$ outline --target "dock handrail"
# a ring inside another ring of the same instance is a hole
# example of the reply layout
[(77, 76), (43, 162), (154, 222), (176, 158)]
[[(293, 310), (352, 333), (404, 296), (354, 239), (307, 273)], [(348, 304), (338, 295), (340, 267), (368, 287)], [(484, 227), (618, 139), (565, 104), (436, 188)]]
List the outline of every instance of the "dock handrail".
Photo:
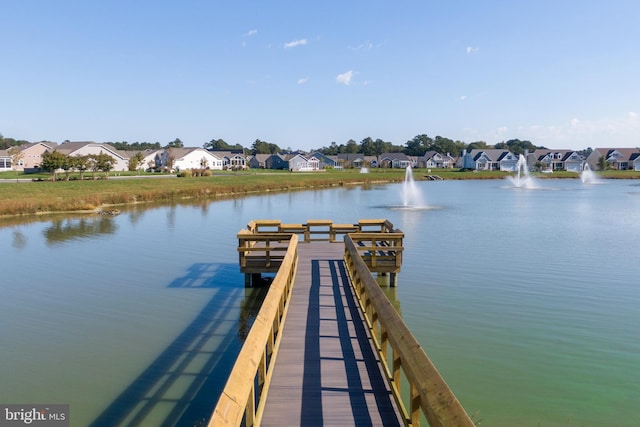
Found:
[(290, 238), (285, 256), (264, 300), (258, 314), (237, 358), (228, 380), (216, 406), (208, 425), (209, 427), (230, 426), (240, 426), (243, 420), (246, 426), (259, 425), (281, 338), (281, 332), (289, 306), (289, 301), (297, 267), (298, 259), (297, 253), (298, 237), (294, 233)]
[[(406, 425), (419, 426), (422, 413), (431, 427), (466, 426), (474, 426), (473, 422), (393, 306), (381, 289), (360, 254), (359, 249), (349, 235), (345, 235), (345, 263), (356, 295), (367, 323), (371, 331), (371, 336), (379, 354), (396, 401), (401, 409)], [(409, 396), (403, 396), (402, 377), (408, 382)]]

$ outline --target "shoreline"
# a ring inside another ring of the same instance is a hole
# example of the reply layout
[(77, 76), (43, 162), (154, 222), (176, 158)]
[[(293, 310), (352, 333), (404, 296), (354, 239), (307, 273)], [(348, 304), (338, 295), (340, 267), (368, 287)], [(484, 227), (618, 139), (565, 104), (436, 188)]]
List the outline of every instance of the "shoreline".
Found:
[[(154, 179), (158, 175), (122, 177), (97, 180), (71, 181), (36, 181), (20, 179), (0, 179), (0, 187), (11, 191), (2, 192), (6, 199), (0, 201), (0, 221), (12, 218), (27, 218), (58, 214), (98, 214), (110, 208), (153, 203), (173, 202), (183, 200), (209, 200), (224, 199), (271, 192), (303, 191), (331, 188), (348, 185), (374, 185), (404, 182), (405, 169), (386, 169), (363, 174), (358, 171), (294, 174), (258, 173), (254, 172), (222, 174), (210, 177), (177, 178), (168, 174), (162, 177), (171, 179)], [(414, 179), (418, 181), (430, 181), (434, 175), (443, 180), (494, 180), (503, 179), (514, 174), (497, 171), (465, 172), (446, 170), (434, 172), (421, 169), (414, 169)], [(597, 174), (600, 179), (640, 179), (640, 171), (609, 171)], [(580, 174), (562, 172), (553, 174), (531, 174), (536, 179), (580, 179)]]

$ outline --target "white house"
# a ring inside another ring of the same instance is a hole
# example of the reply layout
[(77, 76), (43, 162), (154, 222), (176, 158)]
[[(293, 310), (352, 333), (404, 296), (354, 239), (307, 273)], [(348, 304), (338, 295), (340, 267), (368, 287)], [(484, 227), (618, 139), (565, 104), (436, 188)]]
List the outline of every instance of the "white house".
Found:
[(8, 154), (7, 150), (0, 150), (0, 171), (8, 171), (12, 170), (12, 159), (10, 155)]
[[(159, 151), (156, 154), (154, 163), (156, 168), (165, 168), (169, 163), (172, 163), (172, 170), (204, 169), (223, 170), (223, 159), (217, 156), (213, 153), (203, 148), (195, 148), (171, 148)], [(169, 160), (174, 160), (170, 162)]]

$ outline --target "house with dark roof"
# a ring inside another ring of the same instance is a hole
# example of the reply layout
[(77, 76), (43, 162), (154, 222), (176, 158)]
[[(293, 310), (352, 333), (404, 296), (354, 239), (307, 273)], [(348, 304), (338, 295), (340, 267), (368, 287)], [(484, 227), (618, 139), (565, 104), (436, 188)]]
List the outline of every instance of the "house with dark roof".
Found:
[(465, 150), (462, 156), (462, 168), (466, 169), (481, 170), (517, 171), (519, 155), (518, 156), (508, 150), (496, 149), (473, 149), (468, 152)]
[(343, 168), (351, 168), (374, 167), (378, 167), (378, 158), (375, 156), (366, 156), (361, 153), (341, 153), (336, 155), (336, 161), (337, 165)]
[(436, 151), (430, 150), (432, 151), (427, 151), (424, 155), (419, 157), (417, 163), (418, 167), (425, 168), (453, 168), (457, 160), (448, 153), (444, 155)]
[(570, 150), (561, 150), (537, 149), (527, 157), (527, 162), (530, 169), (536, 168), (544, 172), (565, 171), (576, 172), (578, 173), (582, 171), (584, 166), (585, 161), (576, 151)]
[(601, 169), (600, 164), (602, 157), (607, 164), (609, 168), (617, 170), (633, 170), (640, 171), (640, 151), (636, 148), (595, 148), (587, 158), (587, 162), (592, 170), (597, 170)]
[(403, 153), (383, 153), (377, 158), (379, 159), (378, 163), (379, 167), (394, 168), (406, 168), (412, 165), (412, 161), (410, 157)]

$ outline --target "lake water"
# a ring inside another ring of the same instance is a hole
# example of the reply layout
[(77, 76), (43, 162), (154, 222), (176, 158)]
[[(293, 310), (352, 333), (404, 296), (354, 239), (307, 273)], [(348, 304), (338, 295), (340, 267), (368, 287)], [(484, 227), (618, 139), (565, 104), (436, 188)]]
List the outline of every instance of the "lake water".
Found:
[(424, 198), (422, 209), (400, 209), (402, 186), (398, 184), (267, 195), (207, 203), (124, 209), (118, 217), (82, 216), (41, 218), (31, 222), (0, 226), (0, 403), (70, 403), (72, 425), (198, 425), (209, 415), (261, 299), (262, 289), (246, 289), (237, 265), (236, 234), (251, 219), (277, 218), (289, 223), (328, 218), (345, 224), (361, 218), (387, 218), (406, 233), (404, 262), (397, 287), (389, 292), (401, 314), (473, 419), (485, 426), (636, 426), (640, 424), (640, 189), (636, 181), (605, 181), (597, 185), (585, 185), (577, 180), (541, 180), (535, 189), (515, 189), (509, 181), (452, 181), (415, 183)]

